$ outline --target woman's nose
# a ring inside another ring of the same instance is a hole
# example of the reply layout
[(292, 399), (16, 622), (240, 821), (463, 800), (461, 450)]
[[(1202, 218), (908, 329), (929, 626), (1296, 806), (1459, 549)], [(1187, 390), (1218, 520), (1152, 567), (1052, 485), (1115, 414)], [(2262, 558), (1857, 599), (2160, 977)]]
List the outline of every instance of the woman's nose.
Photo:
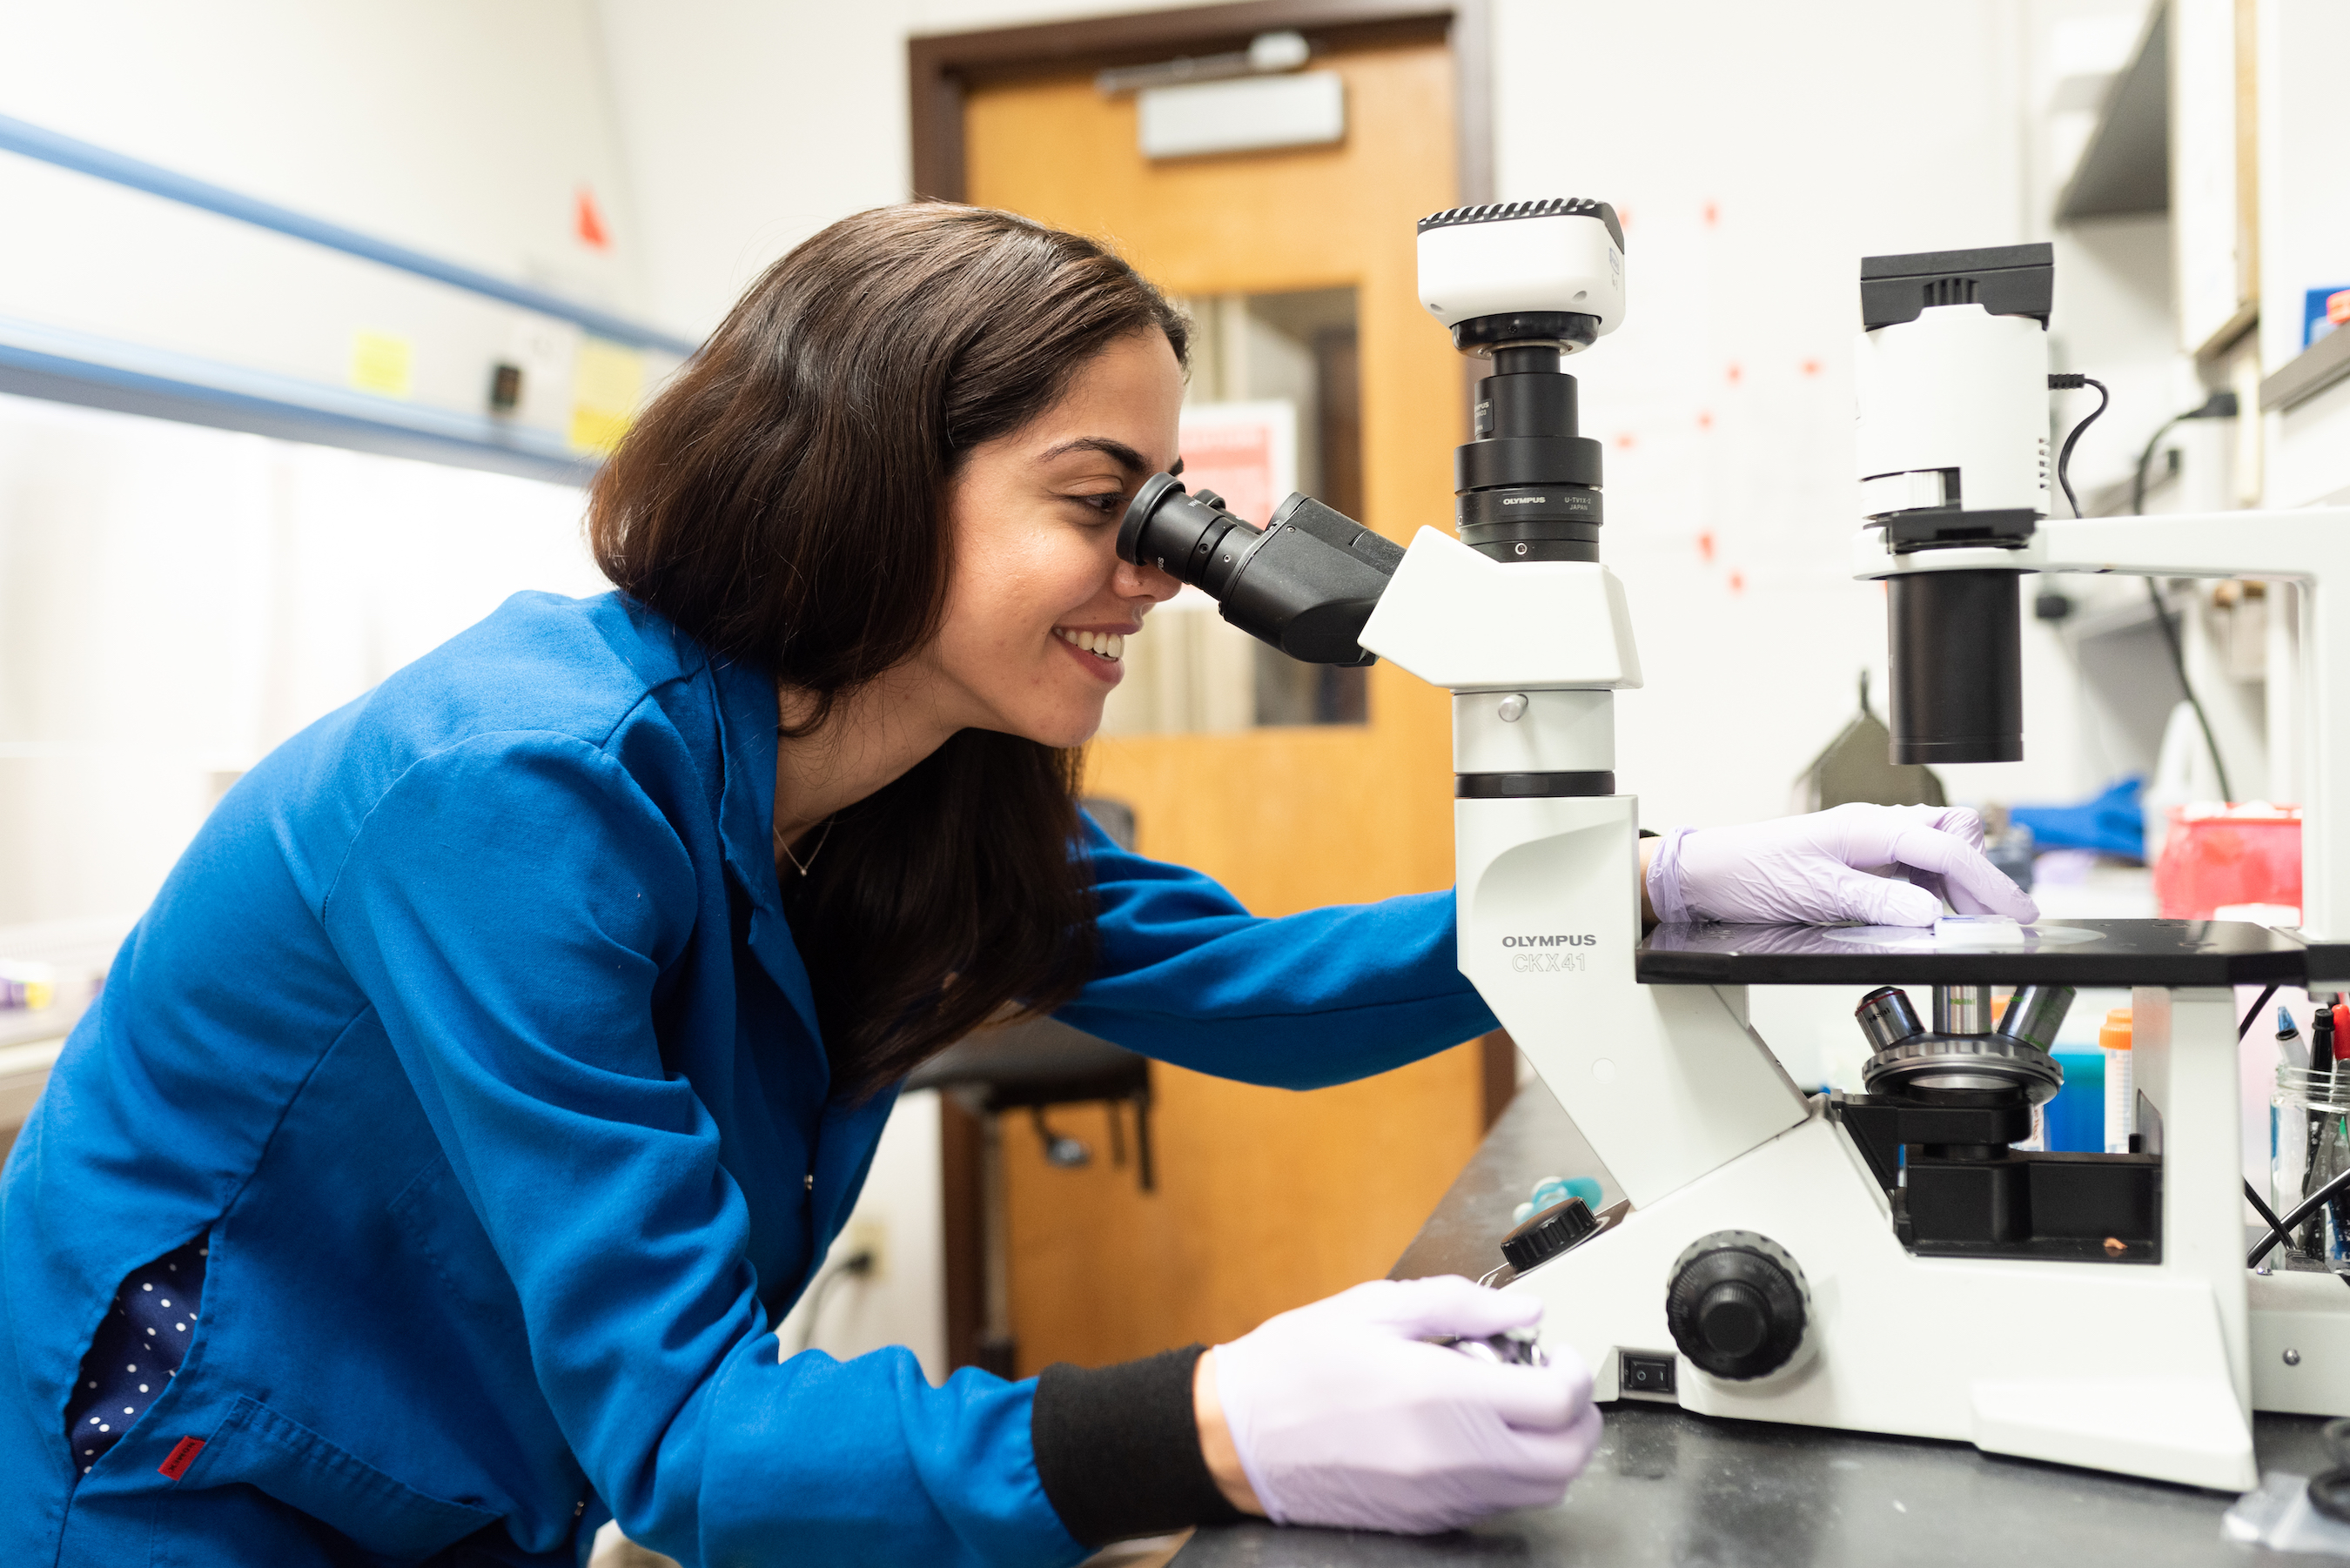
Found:
[(1172, 575), (1156, 567), (1138, 565), (1120, 559), (1113, 577), (1113, 590), (1121, 597), (1131, 598), (1146, 597), (1155, 603), (1165, 602), (1180, 591), (1181, 585)]

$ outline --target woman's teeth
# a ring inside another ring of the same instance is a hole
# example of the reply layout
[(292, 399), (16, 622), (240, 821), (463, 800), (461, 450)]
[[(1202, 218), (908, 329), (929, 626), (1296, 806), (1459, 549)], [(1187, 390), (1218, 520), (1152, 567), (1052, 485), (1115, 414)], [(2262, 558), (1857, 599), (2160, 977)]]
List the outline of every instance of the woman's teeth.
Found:
[(1082, 649), (1111, 661), (1118, 661), (1122, 657), (1124, 635), (1112, 633), (1098, 633), (1055, 628), (1056, 635)]

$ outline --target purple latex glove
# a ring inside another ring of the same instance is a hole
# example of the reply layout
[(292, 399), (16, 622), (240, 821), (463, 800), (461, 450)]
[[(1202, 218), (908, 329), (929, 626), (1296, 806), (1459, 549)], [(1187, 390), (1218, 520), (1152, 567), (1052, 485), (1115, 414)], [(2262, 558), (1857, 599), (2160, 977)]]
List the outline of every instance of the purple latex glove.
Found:
[(1423, 1533), (1452, 1529), (1503, 1510), (1555, 1504), (1587, 1462), (1602, 1433), (1588, 1373), (1572, 1351), (1555, 1350), (1549, 1366), (1498, 1366), (1425, 1341), (1436, 1336), (1482, 1337), (1535, 1322), (1542, 1305), (1531, 1296), (1493, 1292), (1456, 1275), (1404, 1282), (1377, 1281), (1273, 1318), (1250, 1334), (1212, 1351), (1218, 1400), (1254, 1495), (1275, 1522)]
[[(1975, 811), (1963, 808), (1847, 804), (1826, 811), (1752, 824), (1698, 830), (1677, 828), (1663, 836), (1646, 873), (1649, 902), (1660, 920), (1823, 924), (1851, 920), (1872, 925), (1926, 927), (1941, 916), (1943, 898), (1961, 915), (1993, 914), (2029, 923), (2039, 917), (2034, 901), (1981, 856), (1982, 825)], [(1907, 869), (1908, 882), (1870, 873), (1897, 866)]]

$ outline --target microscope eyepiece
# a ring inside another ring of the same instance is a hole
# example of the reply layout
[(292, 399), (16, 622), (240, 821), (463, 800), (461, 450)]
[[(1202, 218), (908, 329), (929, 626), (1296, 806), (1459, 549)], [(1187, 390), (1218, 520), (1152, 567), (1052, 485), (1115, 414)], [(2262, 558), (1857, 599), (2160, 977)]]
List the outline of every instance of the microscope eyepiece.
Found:
[(1263, 530), (1224, 509), (1212, 493), (1190, 493), (1171, 474), (1160, 473), (1145, 480), (1121, 519), (1117, 553), (1128, 563), (1161, 569), (1218, 600), (1224, 619), (1302, 662), (1352, 666), (1375, 662), (1357, 639), (1403, 555), (1400, 546), (1303, 493), (1288, 496)]
[(1121, 559), (1162, 569), (1187, 585), (1201, 587), (1219, 599), (1246, 552), (1263, 536), (1261, 531), (1222, 507), (1221, 499), (1209, 491), (1194, 496), (1173, 475), (1161, 473), (1146, 480), (1127, 509), (1121, 522), (1117, 547)]

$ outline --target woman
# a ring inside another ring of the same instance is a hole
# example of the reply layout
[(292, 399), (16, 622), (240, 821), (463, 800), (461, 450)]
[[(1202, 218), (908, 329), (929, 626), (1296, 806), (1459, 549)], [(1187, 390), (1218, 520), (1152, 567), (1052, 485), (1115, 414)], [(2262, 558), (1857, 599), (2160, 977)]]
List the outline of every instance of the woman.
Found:
[[(777, 262), (641, 420), (596, 484), (590, 534), (619, 594), (580, 602), (529, 594), (285, 744), (229, 793), (169, 878), (71, 1041), (0, 1182), (0, 1453), (12, 1563), (572, 1562), (603, 1518), (683, 1561), (1067, 1563), (1115, 1537), (1239, 1514), (1422, 1531), (1560, 1495), (1598, 1435), (1581, 1367), (1501, 1368), (1421, 1342), (1523, 1324), (1535, 1308), (1456, 1280), (1369, 1285), (1284, 1316), (1229, 1345), (1010, 1384), (972, 1371), (931, 1388), (907, 1353), (779, 1358), (772, 1333), (852, 1206), (899, 1082), (924, 1056), (993, 1019), (1047, 1010), (1171, 1062), (1253, 1081), (1308, 1087), (1388, 1069), (1492, 1027), (1455, 969), (1450, 894), (1256, 921), (1205, 877), (1121, 852), (1076, 812), (1076, 749), (1096, 729), (1123, 643), (1174, 583), (1114, 558), (1116, 520), (1139, 480), (1174, 462), (1186, 325), (1154, 289), (1095, 244), (1003, 213), (924, 205), (849, 218)], [(1931, 893), (1850, 870), (1903, 860), (1971, 907), (2030, 908), (1968, 846), (1971, 819), (1854, 809), (1788, 824), (1669, 836), (1646, 881), (1669, 914), (1930, 920)]]

